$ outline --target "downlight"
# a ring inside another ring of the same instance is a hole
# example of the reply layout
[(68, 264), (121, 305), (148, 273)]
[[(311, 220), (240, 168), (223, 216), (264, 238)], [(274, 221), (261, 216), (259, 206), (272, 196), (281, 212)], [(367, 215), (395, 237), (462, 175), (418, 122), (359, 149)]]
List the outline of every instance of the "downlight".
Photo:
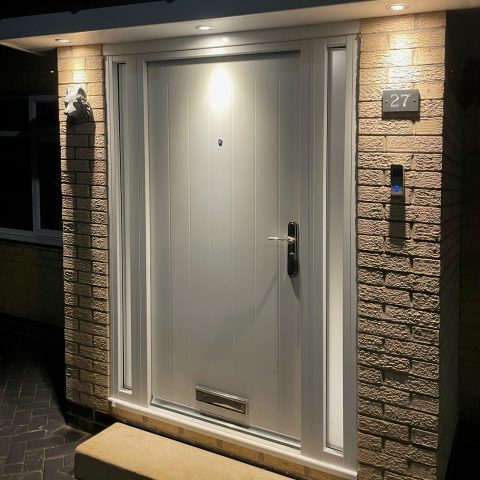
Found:
[(215, 30), (213, 29), (215, 28), (209, 25), (198, 25), (194, 27), (196, 28), (195, 29), (203, 32)]
[(401, 12), (407, 9), (408, 7), (408, 5), (404, 3), (394, 3), (386, 5), (385, 9), (395, 12)]

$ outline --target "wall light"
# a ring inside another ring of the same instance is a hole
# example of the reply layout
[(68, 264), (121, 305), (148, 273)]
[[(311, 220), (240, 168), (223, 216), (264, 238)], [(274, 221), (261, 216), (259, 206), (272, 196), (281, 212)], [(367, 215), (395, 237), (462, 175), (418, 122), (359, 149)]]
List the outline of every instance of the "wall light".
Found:
[(398, 12), (404, 11), (404, 10), (408, 8), (408, 5), (404, 3), (394, 3), (390, 4), (387, 4), (385, 8), (391, 11)]
[(72, 41), (68, 39), (62, 38), (55, 38), (55, 42), (60, 43), (66, 44), (67, 43), (72, 43)]
[(200, 31), (209, 31), (214, 30), (214, 27), (213, 27), (209, 25), (196, 25), (195, 28), (196, 29)]

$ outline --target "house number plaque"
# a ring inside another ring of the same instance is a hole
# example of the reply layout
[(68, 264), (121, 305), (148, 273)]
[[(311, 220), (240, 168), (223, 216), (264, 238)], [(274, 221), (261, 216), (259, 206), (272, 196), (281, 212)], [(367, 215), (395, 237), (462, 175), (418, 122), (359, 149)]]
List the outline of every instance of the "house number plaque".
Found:
[(382, 107), (383, 116), (389, 118), (418, 118), (420, 113), (420, 97), (419, 90), (415, 89), (401, 89), (397, 90), (383, 90)]

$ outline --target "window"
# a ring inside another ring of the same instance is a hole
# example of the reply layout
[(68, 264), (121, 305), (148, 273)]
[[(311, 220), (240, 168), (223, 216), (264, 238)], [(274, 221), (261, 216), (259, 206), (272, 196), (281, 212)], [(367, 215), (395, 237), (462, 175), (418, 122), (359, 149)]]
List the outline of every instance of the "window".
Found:
[(58, 104), (56, 96), (29, 96), (31, 97), (0, 98), (0, 110), (7, 113), (0, 122), (0, 238), (39, 243), (61, 245), (61, 194), (60, 151), (58, 129)]

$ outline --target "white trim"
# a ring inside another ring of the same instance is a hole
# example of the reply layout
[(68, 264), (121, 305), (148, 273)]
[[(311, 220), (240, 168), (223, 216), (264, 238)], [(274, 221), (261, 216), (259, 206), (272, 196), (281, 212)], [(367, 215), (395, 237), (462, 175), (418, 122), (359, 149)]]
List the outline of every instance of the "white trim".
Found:
[[(128, 147), (130, 161), (137, 165), (136, 180), (130, 177), (128, 181), (132, 188), (129, 198), (132, 210), (137, 212), (128, 234), (133, 244), (135, 271), (132, 270), (132, 316), (138, 322), (132, 333), (132, 339), (134, 385), (128, 394), (118, 385), (119, 364), (119, 334), (117, 322), (112, 322), (112, 370), (111, 391), (119, 403), (134, 411), (148, 412), (155, 417), (174, 420), (187, 425), (193, 422), (198, 432), (219, 432), (206, 422), (180, 419), (180, 414), (149, 406), (151, 396), (150, 377), (150, 310), (148, 306), (151, 296), (149, 285), (149, 210), (148, 169), (149, 165), (146, 84), (146, 70), (148, 61), (168, 60), (297, 50), (301, 52), (302, 86), (302, 108), (302, 122), (307, 120), (308, 128), (302, 128), (302, 157), (324, 166), (325, 144), (322, 140), (326, 123), (326, 111), (324, 107), (326, 64), (314, 60), (319, 55), (323, 56), (327, 46), (338, 45), (347, 47), (348, 76), (346, 141), (345, 158), (350, 190), (345, 192), (349, 199), (348, 206), (352, 207), (354, 201), (355, 115), (355, 96), (356, 40), (352, 37), (341, 36), (324, 40), (292, 40), (276, 43), (253, 44), (190, 50), (168, 51), (127, 56), (109, 57), (107, 64), (107, 77), (109, 124), (109, 141), (110, 155), (109, 170), (111, 190), (111, 255), (113, 280), (110, 284), (112, 303), (117, 310), (112, 310), (112, 319), (119, 313), (119, 300), (116, 288), (121, 262), (118, 250), (118, 213), (115, 207), (122, 192), (118, 189), (118, 145), (112, 130), (116, 124), (114, 95), (110, 92), (114, 83), (112, 66), (116, 62), (132, 64), (128, 100), (130, 132), (133, 138)], [(344, 322), (345, 341), (344, 350), (344, 407), (349, 409), (348, 414), (344, 410), (344, 453), (340, 453), (325, 447), (324, 420), (325, 378), (316, 374), (326, 362), (314, 344), (319, 341), (323, 342), (322, 325), (314, 321), (313, 314), (318, 307), (321, 311), (325, 308), (312, 303), (325, 284), (325, 279), (314, 289), (312, 262), (314, 258), (313, 244), (314, 230), (308, 231), (307, 225), (314, 225), (312, 207), (308, 217), (301, 218), (303, 233), (300, 240), (309, 238), (309, 251), (301, 246), (303, 267), (308, 277), (308, 290), (303, 288), (302, 339), (302, 365), (316, 365), (316, 368), (302, 368), (302, 411), (305, 415), (302, 421), (302, 452), (289, 457), (300, 464), (304, 461), (313, 462), (315, 468), (341, 470), (353, 475), (350, 469), (356, 467), (356, 354), (356, 317), (354, 296), (345, 311), (351, 312), (351, 316), (346, 315)], [(348, 222), (351, 228), (346, 236), (353, 241), (348, 245), (347, 260), (351, 266), (351, 277), (344, 279), (349, 288), (356, 285), (354, 265), (354, 217), (350, 215)], [(313, 175), (306, 174), (303, 168), (301, 192), (309, 197), (308, 203), (313, 206), (316, 200), (311, 197), (315, 192)], [(262, 448), (271, 453), (276, 453), (274, 442), (267, 442)], [(233, 431), (222, 427), (222, 435), (233, 436)], [(320, 176), (316, 181), (324, 183), (324, 174), (319, 170)], [(316, 234), (324, 238), (324, 227)], [(321, 65), (318, 71), (311, 67), (315, 64)], [(347, 215), (355, 212), (350, 207)], [(142, 273), (142, 264), (148, 274)], [(313, 162), (309, 169), (315, 168)]]
[(178, 427), (186, 428), (192, 431), (209, 435), (222, 440), (260, 452), (268, 454), (302, 465), (347, 479), (352, 480), (357, 480), (357, 472), (350, 469), (317, 460), (301, 454), (295, 449), (249, 435), (240, 433), (211, 423), (166, 410), (162, 410), (139, 406), (125, 401), (110, 397), (109, 401), (112, 407), (129, 412), (140, 414), (150, 418), (159, 420)]
[(344, 307), (344, 311), (350, 314), (344, 316), (344, 433), (344, 439), (349, 438), (349, 442), (344, 441), (343, 455), (346, 463), (353, 466), (356, 462), (357, 456), (357, 381), (358, 377), (357, 368), (357, 274), (356, 267), (357, 263), (356, 246), (356, 212), (357, 208), (356, 177), (357, 127), (357, 104), (358, 36), (348, 36), (347, 41), (347, 89), (345, 125), (345, 152), (346, 166), (351, 167), (345, 169), (345, 197), (345, 204), (346, 208), (345, 219), (347, 223), (346, 229), (350, 234), (350, 242), (345, 248), (345, 254), (349, 260), (350, 271), (344, 275), (345, 291), (349, 291), (350, 295)]
[[(215, 35), (195, 36), (128, 43), (107, 44), (103, 46), (104, 55), (144, 54), (162, 52), (176, 52), (190, 50), (212, 49), (210, 55), (216, 55), (215, 51), (228, 47), (246, 47), (251, 45), (258, 49), (261, 44), (270, 44), (270, 49), (264, 51), (271, 52), (274, 44), (291, 41), (298, 41), (309, 39), (357, 34), (360, 30), (360, 21), (350, 21), (339, 23), (323, 24), (300, 27), (293, 27), (228, 33), (228, 44), (223, 43), (222, 39), (225, 35)], [(246, 48), (241, 53), (249, 53)]]
[[(108, 134), (108, 147), (111, 159), (116, 158), (116, 162), (108, 161), (109, 187), (109, 207), (110, 223), (109, 227), (110, 243), (110, 252), (109, 257), (111, 268), (110, 294), (112, 314), (112, 318), (121, 319), (112, 323), (111, 346), (113, 371), (112, 380), (112, 390), (118, 392), (119, 397), (132, 401), (139, 401), (138, 394), (140, 388), (132, 382), (131, 388), (124, 388), (123, 353), (124, 349), (123, 320), (128, 315), (131, 319), (135, 306), (135, 297), (128, 294), (133, 283), (132, 291), (136, 291), (135, 270), (140, 261), (135, 257), (136, 249), (131, 243), (138, 229), (131, 225), (137, 211), (136, 205), (126, 205), (122, 197), (130, 197), (131, 180), (133, 176), (129, 174), (128, 168), (136, 148), (136, 130), (133, 123), (136, 115), (129, 113), (132, 109), (131, 101), (125, 104), (126, 110), (125, 114), (126, 120), (123, 130), (129, 134), (120, 135), (119, 112), (117, 101), (118, 87), (114, 70), (118, 64), (125, 64), (127, 68), (127, 80), (125, 88), (131, 90), (127, 98), (132, 96), (132, 83), (130, 77), (136, 77), (135, 62), (131, 57), (124, 57), (108, 58), (106, 64), (106, 75), (111, 81), (106, 83), (107, 103), (111, 120), (107, 122)], [(140, 378), (139, 370), (134, 353), (138, 351), (139, 345), (138, 334), (133, 328), (131, 333), (132, 363), (132, 379)], [(126, 233), (134, 232), (132, 236)]]
[[(109, 258), (111, 278), (109, 284), (110, 309), (111, 317), (117, 321), (111, 322), (110, 351), (110, 358), (112, 365), (111, 386), (112, 390), (123, 394), (119, 386), (119, 379), (123, 377), (121, 354), (122, 350), (120, 344), (122, 338), (119, 318), (123, 316), (122, 306), (120, 300), (124, 293), (113, 286), (122, 285), (121, 272), (122, 260), (120, 256), (122, 236), (120, 228), (122, 223), (120, 217), (121, 209), (117, 207), (121, 204), (121, 192), (119, 181), (120, 167), (113, 167), (113, 161), (108, 161), (108, 169), (109, 227)], [(110, 119), (107, 123), (108, 150), (110, 159), (120, 158), (118, 139), (118, 112), (117, 103), (114, 98), (117, 84), (116, 77), (113, 73), (113, 58), (108, 58), (106, 62), (106, 76), (111, 80), (106, 85), (106, 104), (109, 109)]]

